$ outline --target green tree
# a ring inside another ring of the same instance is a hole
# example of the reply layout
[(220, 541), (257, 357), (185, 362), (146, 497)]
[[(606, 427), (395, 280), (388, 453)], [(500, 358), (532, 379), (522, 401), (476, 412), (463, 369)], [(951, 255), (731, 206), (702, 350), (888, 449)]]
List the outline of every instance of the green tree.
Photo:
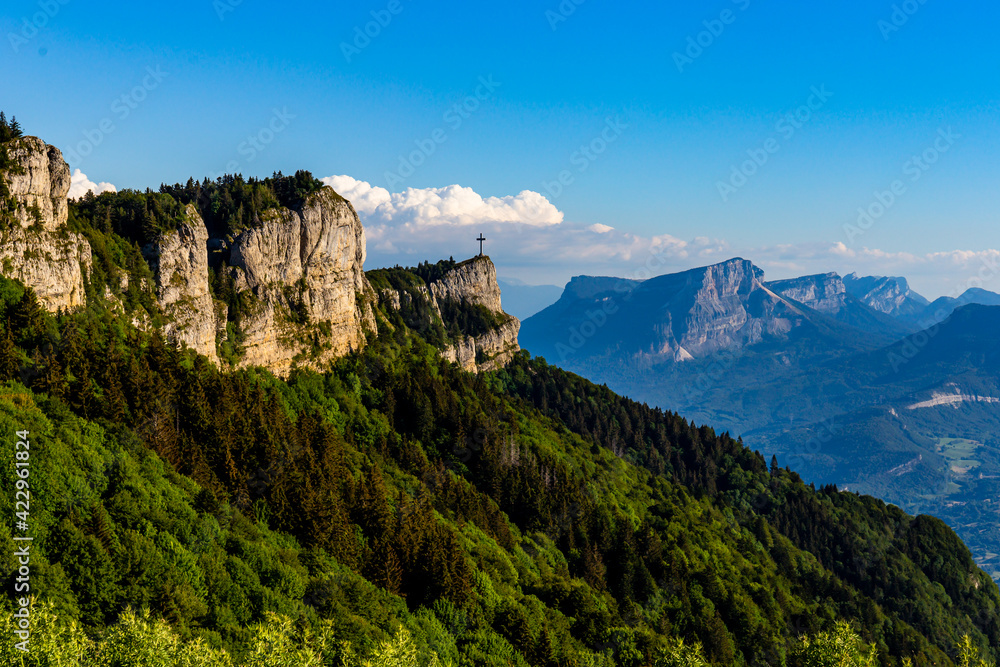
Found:
[(878, 663), (878, 653), (875, 646), (864, 643), (850, 623), (842, 621), (837, 623), (833, 631), (820, 633), (810, 637), (802, 637), (794, 653), (800, 667), (876, 667)]

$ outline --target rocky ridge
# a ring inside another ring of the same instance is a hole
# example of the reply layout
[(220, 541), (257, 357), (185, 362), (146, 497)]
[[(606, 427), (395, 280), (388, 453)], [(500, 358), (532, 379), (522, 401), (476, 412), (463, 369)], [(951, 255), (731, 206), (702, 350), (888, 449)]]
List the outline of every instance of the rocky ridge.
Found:
[(16, 279), (33, 288), (43, 306), (52, 311), (84, 305), (86, 300), (84, 279), (92, 264), (91, 248), (85, 238), (67, 229), (68, 209), (67, 196), (71, 182), (69, 168), (58, 149), (34, 137), (22, 137), (7, 144), (8, 154), (17, 167), (4, 175), (10, 192), (17, 204), (11, 221), (0, 231), (0, 268), (3, 274)]
[(790, 333), (809, 321), (807, 310), (770, 290), (763, 282), (763, 272), (747, 260), (737, 258), (717, 264), (674, 274), (663, 275), (640, 282), (606, 278), (578, 277), (569, 282), (561, 300), (524, 322), (522, 341), (534, 354), (540, 354), (557, 363), (569, 360), (610, 355), (621, 358), (641, 358), (654, 362), (683, 362), (750, 346), (764, 341), (787, 338)]
[[(494, 321), (494, 325), (476, 335), (464, 335), (447, 345), (442, 351), (442, 356), (471, 372), (482, 372), (498, 369), (507, 364), (520, 349), (518, 338), (521, 324), (519, 320), (503, 311), (495, 266), (488, 256), (480, 255), (459, 264), (428, 286), (422, 285), (417, 288), (417, 293), (428, 301), (437, 318), (447, 320), (446, 312), (453, 308), (484, 308)], [(412, 299), (411, 294), (391, 289), (382, 289), (379, 293), (380, 303), (386, 307), (398, 310)]]
[(899, 318), (905, 318), (919, 315), (929, 304), (927, 299), (911, 290), (906, 279), (901, 277), (879, 277), (873, 276), (859, 277), (855, 272), (844, 277), (843, 281), (848, 292), (875, 310), (888, 315)]
[(841, 312), (847, 305), (847, 291), (842, 279), (835, 273), (827, 273), (786, 280), (768, 282), (767, 286), (775, 292), (808, 306), (816, 311), (831, 315), (835, 315)]
[[(160, 233), (141, 249), (156, 284), (146, 286), (164, 316), (163, 332), (167, 339), (187, 346), (219, 364), (218, 344), (228, 342), (226, 360), (240, 366), (261, 366), (284, 376), (296, 365), (320, 368), (332, 359), (365, 346), (368, 333), (377, 329), (374, 305), (379, 301), (365, 275), (365, 231), (352, 205), (329, 187), (322, 187), (293, 208), (273, 208), (263, 212), (258, 222), (224, 239), (212, 239), (197, 206), (189, 203), (175, 228)], [(25, 137), (6, 144), (16, 168), (3, 176), (17, 205), (0, 238), (0, 264), (3, 274), (20, 280), (35, 290), (43, 306), (50, 311), (86, 306), (86, 283), (94, 259), (87, 239), (68, 228), (70, 171), (59, 150), (34, 137)], [(488, 258), (479, 257), (462, 264), (423, 291), (439, 317), (442, 307), (460, 306), (485, 309), (496, 326), (454, 339), (441, 354), (471, 371), (494, 369), (508, 362), (517, 351), (518, 320), (502, 312), (495, 267)], [(232, 286), (237, 306), (234, 311), (213, 296), (209, 247), (226, 262), (216, 266)], [(103, 296), (117, 313), (122, 307), (118, 292), (124, 292), (132, 275), (122, 271), (121, 284), (107, 288)], [(147, 327), (152, 323), (143, 311), (137, 316)]]
[(153, 271), (156, 281), (156, 297), (168, 320), (164, 332), (168, 339), (180, 341), (217, 363), (216, 343), (218, 334), (225, 329), (226, 305), (213, 299), (209, 285), (208, 260), (206, 249), (209, 234), (196, 206), (188, 205), (185, 211), (185, 221), (174, 231), (163, 234), (153, 243), (143, 249), (143, 254)]
[(241, 318), (238, 325), (244, 354), (240, 365), (262, 365), (282, 375), (295, 363), (317, 366), (330, 359), (361, 348), (365, 343), (365, 330), (374, 331), (376, 326), (372, 304), (374, 293), (365, 277), (363, 267), (366, 251), (364, 230), (352, 206), (327, 186), (309, 197), (299, 210), (275, 209), (267, 212), (260, 225), (243, 231), (232, 241), (229, 258), (230, 268), (237, 290), (250, 297), (253, 305)]
[(849, 293), (843, 279), (837, 273), (827, 273), (765, 283), (768, 288), (786, 298), (802, 304), (837, 321), (855, 328), (873, 337), (875, 341), (887, 344), (912, 332), (912, 328), (905, 322), (898, 320), (871, 306)]

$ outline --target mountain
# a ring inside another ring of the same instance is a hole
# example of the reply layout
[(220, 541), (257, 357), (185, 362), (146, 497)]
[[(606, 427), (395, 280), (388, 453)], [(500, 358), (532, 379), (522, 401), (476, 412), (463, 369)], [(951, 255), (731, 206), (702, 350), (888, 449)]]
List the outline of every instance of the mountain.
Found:
[(778, 294), (795, 301), (888, 343), (899, 339), (913, 330), (895, 319), (875, 309), (848, 292), (844, 281), (835, 273), (828, 273), (765, 283), (767, 287)]
[(6, 143), (4, 161), (9, 163), (4, 175), (6, 186), (2, 192), (12, 199), (8, 211), (0, 211), (0, 219), (4, 224), (4, 243), (0, 245), (0, 261), (5, 275), (15, 277), (31, 285), (43, 303), (52, 309), (81, 306), (85, 301), (84, 275), (89, 272), (92, 262), (91, 249), (84, 238), (67, 228), (68, 212), (67, 195), (71, 184), (70, 171), (59, 150), (34, 137), (21, 137)]
[(855, 272), (844, 277), (843, 281), (848, 293), (879, 312), (898, 318), (913, 318), (922, 312), (929, 304), (926, 298), (910, 290), (907, 280), (901, 277), (858, 277)]
[(611, 356), (625, 360), (640, 360), (644, 363), (685, 362), (786, 341), (810, 341), (810, 354), (821, 354), (853, 337), (854, 333), (833, 319), (773, 292), (763, 281), (763, 272), (749, 261), (739, 258), (718, 264), (638, 282), (612, 278), (578, 277), (571, 280), (558, 302), (523, 322), (521, 338), (522, 346), (548, 359), (574, 363)]
[(1000, 306), (1000, 294), (988, 291), (981, 288), (970, 288), (956, 298), (944, 296), (937, 299), (927, 306), (916, 320), (925, 326), (929, 326), (943, 321), (957, 309), (965, 305), (974, 304), (993, 306)]
[(504, 296), (506, 311), (522, 321), (557, 301), (561, 296), (563, 289), (554, 285), (530, 285), (519, 280), (511, 278), (500, 278), (498, 282)]
[[(9, 550), (0, 555), (0, 569), (10, 581), (30, 567), (30, 601), (6, 594), (0, 604), (0, 665), (26, 662), (15, 646), (30, 629), (31, 664), (207, 665), (380, 664), (469, 666), (830, 664), (850, 652), (875, 650), (886, 664), (960, 665), (959, 640), (993, 660), (1000, 644), (1000, 591), (943, 522), (828, 486), (816, 489), (730, 436), (620, 395), (517, 349), (517, 320), (503, 311), (494, 265), (484, 257), (365, 272), (355, 264), (365, 251), (348, 203), (300, 172), (261, 180), (230, 177), (147, 192), (107, 193), (68, 204), (67, 229), (50, 232), (91, 248), (92, 263), (81, 275), (84, 298), (74, 307), (52, 308), (25, 281), (68, 295), (70, 286), (41, 282), (45, 264), (4, 265), (0, 281), (0, 426), (14, 438), (0, 456), (6, 487), (14, 488), (15, 462), (31, 462), (23, 486), (37, 492), (26, 527), (0, 522), (0, 540), (31, 535), (29, 563)], [(772, 351), (795, 338), (810, 345), (847, 331), (843, 324), (772, 293), (749, 262), (736, 260), (657, 285), (580, 280), (571, 293), (622, 310), (664, 299), (654, 335), (704, 354), (733, 345)], [(203, 316), (207, 296), (219, 324), (215, 359), (182, 337)], [(251, 325), (270, 317), (291, 340), (268, 343)], [(47, 240), (8, 217), (0, 248), (12, 239)], [(356, 347), (333, 345), (353, 314), (362, 325)], [(345, 283), (356, 303), (341, 308), (333, 297)], [(15, 494), (0, 494), (0, 511), (15, 514)], [(317, 320), (327, 306), (348, 320)], [(298, 229), (300, 245), (285, 243)]]
[[(39, 330), (49, 331), (60, 351), (27, 376), (30, 388), (15, 382), (0, 390), (0, 424), (44, 440), (49, 496), (62, 499), (33, 511), (32, 581), (51, 601), (34, 609), (33, 651), (59, 652), (61, 665), (95, 664), (93, 659), (70, 660), (73, 651), (150, 651), (146, 664), (159, 665), (172, 656), (204, 655), (202, 664), (227, 664), (228, 655), (267, 654), (297, 665), (307, 658), (355, 666), (354, 651), (368, 657), (414, 653), (422, 664), (503, 665), (644, 664), (694, 642), (686, 664), (749, 664), (775, 664), (780, 656), (803, 656), (799, 637), (831, 630), (833, 618), (847, 620), (883, 655), (922, 666), (958, 664), (953, 646), (964, 635), (989, 659), (1000, 638), (1000, 593), (953, 533), (932, 517), (911, 517), (872, 498), (810, 486), (725, 434), (613, 394), (610, 390), (519, 353), (487, 378), (467, 373), (424, 339), (441, 326), (422, 277), (451, 270), (446, 263), (394, 270), (394, 278), (427, 290), (411, 330), (404, 310), (378, 305), (378, 336), (322, 373), (298, 367), (284, 380), (261, 370), (224, 371), (192, 351), (166, 345), (159, 333), (107, 326), (92, 308), (57, 318), (31, 309), (24, 288), (0, 278), (0, 321), (29, 322), (13, 339), (23, 363), (37, 355)], [(129, 604), (149, 608), (152, 617), (123, 612)], [(8, 557), (0, 562), (8, 572), (19, 566)], [(6, 495), (0, 509), (15, 511)]]
[[(1000, 426), (1000, 372), (991, 356), (997, 329), (988, 308), (972, 305), (957, 309), (945, 322), (920, 331), (909, 317), (885, 315), (852, 295), (846, 284), (833, 273), (762, 284), (757, 268), (745, 268), (736, 288), (718, 276), (730, 275), (716, 266), (637, 283), (607, 278), (573, 279), (559, 302), (523, 323), (521, 343), (527, 349), (621, 393), (741, 435), (750, 446), (792, 462), (809, 480), (875, 494), (914, 512), (930, 512), (946, 519), (972, 547), (978, 562), (1000, 579), (1000, 560), (993, 545), (1000, 541), (1000, 516), (990, 500), (1000, 492), (997, 432)], [(871, 279), (863, 296), (884, 305), (890, 302), (916, 313), (917, 301), (901, 279)], [(798, 318), (762, 318), (760, 339), (740, 337), (751, 317), (752, 295), (769, 293), (784, 301), (774, 307), (799, 314)], [(689, 356), (653, 354), (663, 349), (687, 351)], [(783, 332), (769, 324), (782, 320), (795, 324)]]

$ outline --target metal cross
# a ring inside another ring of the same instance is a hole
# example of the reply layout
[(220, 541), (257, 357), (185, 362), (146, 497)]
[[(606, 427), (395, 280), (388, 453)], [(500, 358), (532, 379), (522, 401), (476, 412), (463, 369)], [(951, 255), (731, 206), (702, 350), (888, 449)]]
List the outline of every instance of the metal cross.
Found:
[(476, 240), (480, 242), (480, 251), (479, 255), (482, 256), (483, 254), (483, 242), (487, 239), (482, 234), (481, 232), (479, 236)]

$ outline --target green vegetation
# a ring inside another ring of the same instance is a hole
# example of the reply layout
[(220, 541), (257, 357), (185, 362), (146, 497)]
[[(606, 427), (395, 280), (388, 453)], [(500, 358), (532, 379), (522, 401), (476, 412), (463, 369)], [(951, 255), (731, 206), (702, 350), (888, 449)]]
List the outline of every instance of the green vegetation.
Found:
[[(837, 650), (867, 656), (874, 645), (879, 665), (962, 665), (958, 641), (991, 660), (1000, 642), (1000, 593), (952, 532), (935, 518), (911, 516), (870, 498), (810, 487), (730, 437), (629, 400), (523, 353), (502, 372), (473, 376), (442, 360), (433, 342), (448, 334), (443, 325), (417, 327), (426, 313), (381, 309), (381, 330), (364, 351), (339, 359), (327, 374), (299, 370), (283, 381), (257, 369), (224, 372), (97, 307), (56, 317), (43, 312), (29, 289), (0, 278), (0, 430), (32, 433), (32, 588), (37, 593), (34, 664), (321, 664), (586, 665), (852, 665)], [(391, 287), (418, 294), (423, 278), (400, 268), (371, 273), (376, 289)], [(13, 451), (5, 447), (0, 458), (0, 513), (13, 514)], [(9, 553), (0, 555), (0, 570), (9, 577), (17, 565)], [(10, 541), (10, 525), (0, 523), (0, 541)], [(2, 603), (13, 610), (10, 587)]]
[(91, 304), (105, 304), (108, 294), (118, 296), (129, 314), (140, 311), (157, 321), (159, 309), (153, 293), (154, 277), (140, 250), (140, 239), (127, 237), (119, 231), (134, 215), (150, 221), (143, 194), (124, 190), (122, 193), (104, 193), (96, 198), (91, 191), (79, 201), (70, 203), (67, 226), (69, 230), (84, 235), (91, 248), (93, 261), (89, 273), (84, 277), (87, 302)]
[(9, 123), (4, 112), (0, 110), (0, 228), (13, 223), (13, 216), (16, 209), (16, 202), (11, 195), (6, 178), (7, 174), (18, 168), (11, 159), (8, 152), (8, 142), (21, 137), (23, 133), (17, 120), (13, 117)]
[(423, 262), (412, 268), (395, 267), (370, 271), (366, 274), (376, 292), (386, 289), (395, 290), (400, 296), (400, 308), (398, 312), (388, 314), (392, 323), (418, 332), (429, 344), (441, 347), (459, 340), (464, 336), (479, 336), (495, 329), (506, 322), (509, 317), (501, 313), (495, 313), (484, 306), (451, 300), (445, 300), (439, 305), (440, 315), (436, 312), (428, 296), (430, 286), (461, 265), (450, 259), (435, 263)]
[(143, 192), (128, 189), (115, 192), (105, 192), (96, 196), (90, 191), (70, 207), (80, 227), (91, 229), (106, 235), (113, 233), (141, 246), (151, 243), (164, 233), (174, 231), (183, 223), (186, 216), (183, 205), (170, 196), (147, 190)]
[(225, 175), (212, 182), (206, 178), (200, 183), (190, 178), (186, 184), (161, 185), (160, 193), (171, 197), (182, 204), (194, 204), (199, 209), (211, 237), (231, 239), (245, 229), (261, 224), (261, 215), (266, 211), (283, 207), (296, 210), (301, 209), (308, 196), (324, 188), (323, 184), (308, 171), (300, 170), (290, 177), (278, 172), (268, 179), (245, 178), (241, 175)]

